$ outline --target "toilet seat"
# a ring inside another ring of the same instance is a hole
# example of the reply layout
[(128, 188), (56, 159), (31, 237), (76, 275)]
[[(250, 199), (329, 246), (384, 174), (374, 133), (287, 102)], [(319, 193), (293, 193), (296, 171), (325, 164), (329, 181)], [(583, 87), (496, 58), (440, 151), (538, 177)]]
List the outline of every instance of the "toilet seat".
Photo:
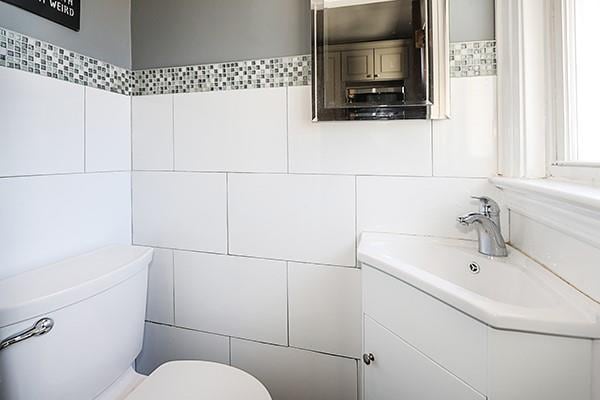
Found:
[(162, 365), (151, 374), (132, 392), (127, 396), (125, 400), (201, 400), (205, 399), (218, 400), (271, 400), (269, 393), (263, 385), (255, 378), (249, 374), (236, 368), (211, 362), (195, 361), (174, 361)]

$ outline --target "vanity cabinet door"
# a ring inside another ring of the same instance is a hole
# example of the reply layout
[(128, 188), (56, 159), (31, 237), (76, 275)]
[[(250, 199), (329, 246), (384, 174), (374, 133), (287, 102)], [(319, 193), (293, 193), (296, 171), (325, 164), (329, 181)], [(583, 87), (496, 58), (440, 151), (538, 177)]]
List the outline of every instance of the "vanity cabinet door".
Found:
[(342, 54), (342, 79), (344, 82), (371, 81), (373, 80), (374, 56), (374, 50), (372, 49), (365, 49), (345, 51)]
[(377, 80), (399, 80), (408, 78), (408, 47), (392, 47), (390, 48), (377, 48), (374, 50), (375, 60), (375, 67), (374, 78)]
[(377, 322), (365, 315), (364, 320), (364, 349), (368, 359), (369, 354), (373, 354), (373, 360), (367, 365), (363, 360), (365, 400), (485, 400), (485, 397), (419, 352)]

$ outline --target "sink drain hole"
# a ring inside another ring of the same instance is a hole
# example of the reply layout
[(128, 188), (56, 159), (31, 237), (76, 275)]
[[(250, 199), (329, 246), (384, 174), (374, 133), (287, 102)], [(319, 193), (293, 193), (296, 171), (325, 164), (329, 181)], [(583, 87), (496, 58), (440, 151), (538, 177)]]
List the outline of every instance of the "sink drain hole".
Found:
[(480, 271), (480, 266), (475, 262), (471, 262), (469, 265), (469, 267), (470, 271), (474, 274), (478, 274)]

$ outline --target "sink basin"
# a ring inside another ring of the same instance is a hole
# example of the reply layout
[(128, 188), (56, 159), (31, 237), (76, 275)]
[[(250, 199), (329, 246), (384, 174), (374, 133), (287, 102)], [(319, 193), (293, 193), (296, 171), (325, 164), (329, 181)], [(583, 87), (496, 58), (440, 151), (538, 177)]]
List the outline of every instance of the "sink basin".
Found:
[(477, 252), (477, 243), (472, 241), (378, 233), (363, 233), (358, 247), (358, 261), (386, 273), (495, 328), (520, 331), (588, 338), (600, 338), (600, 305), (577, 290), (542, 266), (514, 248), (509, 247), (509, 256), (505, 258), (495, 258), (484, 256)]

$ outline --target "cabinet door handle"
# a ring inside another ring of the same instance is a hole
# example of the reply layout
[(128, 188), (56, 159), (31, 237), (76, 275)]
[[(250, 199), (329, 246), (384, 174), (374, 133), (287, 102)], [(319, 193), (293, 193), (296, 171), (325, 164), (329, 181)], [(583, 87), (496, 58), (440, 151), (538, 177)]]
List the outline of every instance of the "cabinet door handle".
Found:
[(375, 74), (374, 77), (377, 78), (380, 76), (377, 74)]
[(371, 78), (371, 74), (367, 74), (366, 76), (367, 78)]
[(363, 360), (366, 365), (369, 365), (372, 364), (370, 363), (375, 361), (375, 358), (373, 354), (371, 353), (367, 353), (363, 354)]

